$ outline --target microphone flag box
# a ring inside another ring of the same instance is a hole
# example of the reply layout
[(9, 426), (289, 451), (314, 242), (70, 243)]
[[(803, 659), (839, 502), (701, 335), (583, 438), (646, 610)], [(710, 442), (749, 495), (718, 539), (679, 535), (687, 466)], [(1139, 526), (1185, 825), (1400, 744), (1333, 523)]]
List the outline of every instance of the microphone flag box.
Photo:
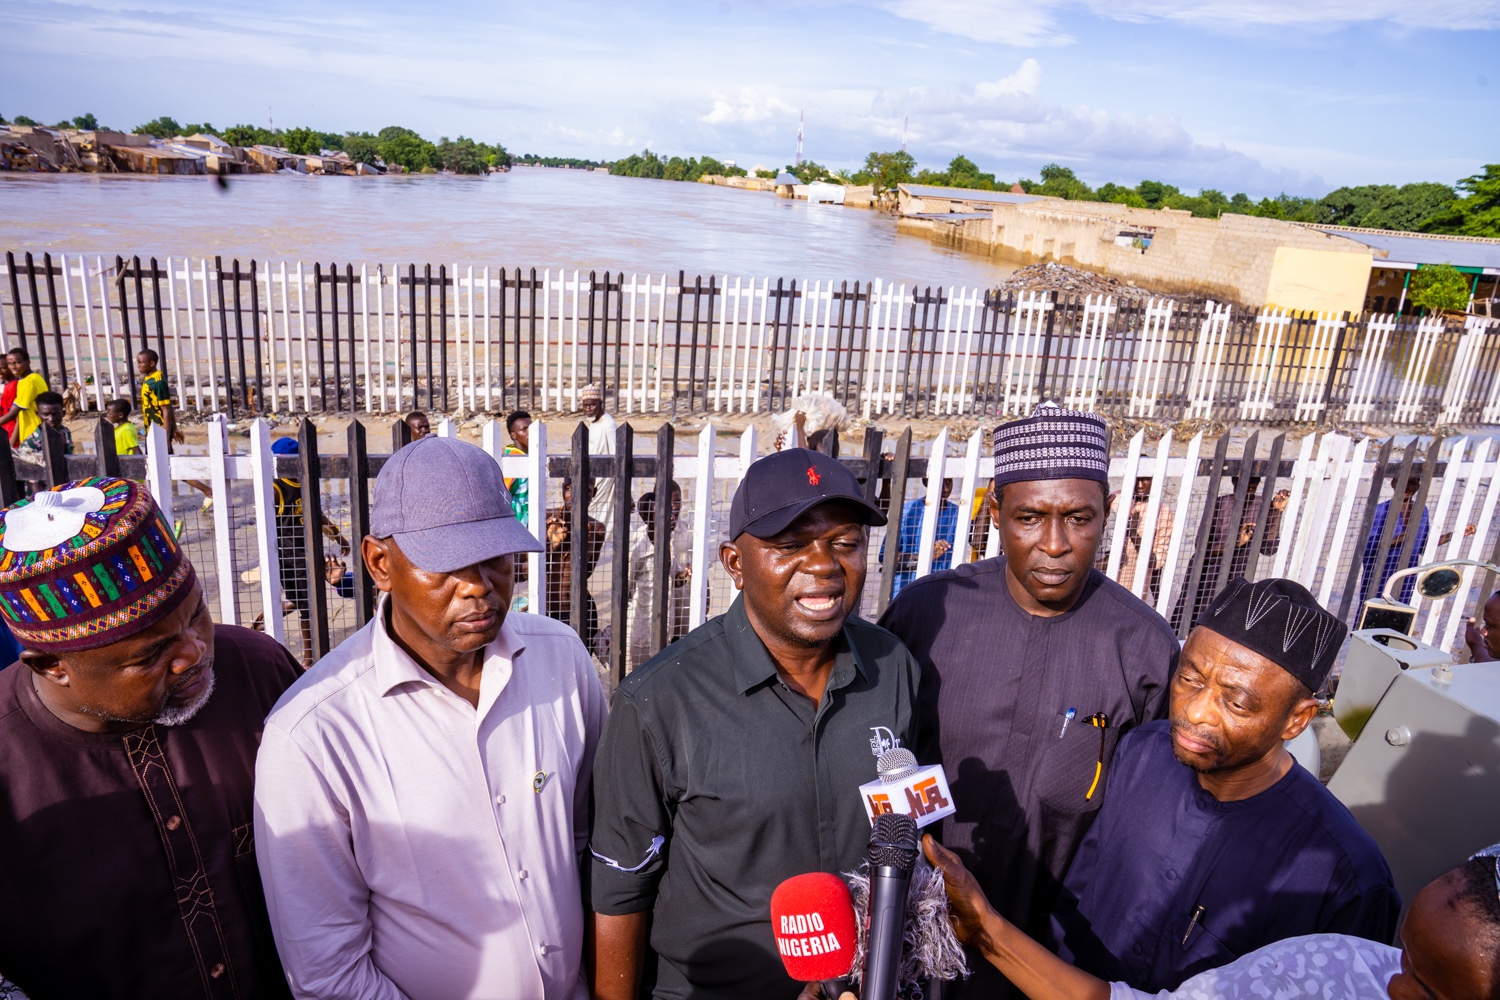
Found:
[(911, 817), (920, 829), (956, 812), (943, 768), (939, 765), (931, 765), (917, 770), (909, 776), (896, 780), (877, 780), (858, 786), (868, 816), (872, 823), (878, 814), (903, 813)]

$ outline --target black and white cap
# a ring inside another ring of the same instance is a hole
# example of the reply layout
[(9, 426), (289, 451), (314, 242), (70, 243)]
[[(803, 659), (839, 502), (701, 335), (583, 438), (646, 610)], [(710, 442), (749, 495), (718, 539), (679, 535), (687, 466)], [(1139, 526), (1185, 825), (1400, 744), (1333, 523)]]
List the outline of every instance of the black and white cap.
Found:
[(1252, 583), (1236, 577), (1217, 595), (1197, 624), (1270, 659), (1316, 692), (1322, 686), (1334, 664), (1349, 629), (1344, 622), (1324, 609), (1306, 588), (1288, 579), (1267, 579)]
[(1065, 479), (1089, 479), (1108, 484), (1107, 427), (1102, 419), (1089, 413), (1064, 409), (1050, 402), (1043, 402), (1034, 411), (1032, 416), (1000, 425), (994, 432), (995, 485), (999, 487), (1018, 482)]

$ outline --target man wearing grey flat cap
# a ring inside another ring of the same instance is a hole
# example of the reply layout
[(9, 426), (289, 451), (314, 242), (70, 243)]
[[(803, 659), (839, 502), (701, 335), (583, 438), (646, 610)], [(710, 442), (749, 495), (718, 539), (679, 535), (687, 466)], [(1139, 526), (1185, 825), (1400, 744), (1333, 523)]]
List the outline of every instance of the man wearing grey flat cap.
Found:
[(542, 547), (515, 518), (497, 463), (473, 445), (432, 435), (393, 454), (374, 483), (370, 533), (362, 540), (362, 555), (381, 596), (375, 618), (309, 670), (280, 700), (268, 720), (257, 761), (255, 841), (276, 943), (295, 996), (322, 998), (522, 998), (580, 1000), (588, 995), (581, 974), (584, 919), (578, 860), (586, 845), (591, 767), (606, 711), (603, 691), (582, 643), (567, 626), (539, 614), (509, 614), (515, 555)]

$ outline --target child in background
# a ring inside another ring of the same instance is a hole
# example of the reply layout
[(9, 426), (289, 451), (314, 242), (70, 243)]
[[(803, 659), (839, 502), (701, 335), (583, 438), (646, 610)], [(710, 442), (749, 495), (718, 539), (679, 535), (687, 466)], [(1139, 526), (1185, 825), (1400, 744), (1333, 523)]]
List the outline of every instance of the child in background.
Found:
[(109, 401), (105, 406), (105, 416), (114, 427), (116, 455), (136, 455), (140, 453), (139, 437), (136, 427), (129, 419), (132, 409), (131, 401), (122, 398)]

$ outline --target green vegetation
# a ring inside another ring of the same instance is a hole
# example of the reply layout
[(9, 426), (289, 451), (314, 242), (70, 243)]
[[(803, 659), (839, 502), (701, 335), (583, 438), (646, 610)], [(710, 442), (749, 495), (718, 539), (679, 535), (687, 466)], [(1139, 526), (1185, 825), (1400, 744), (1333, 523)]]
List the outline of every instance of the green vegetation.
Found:
[(1471, 292), (1471, 279), (1450, 264), (1419, 268), (1411, 277), (1408, 294), (1412, 305), (1429, 313), (1449, 311), (1461, 312), (1467, 309)]
[(558, 168), (581, 169), (593, 169), (599, 167), (608, 167), (610, 162), (584, 159), (561, 157), (541, 156), (537, 154), (525, 154), (515, 158), (516, 163), (526, 165)]
[(1425, 226), (1426, 231), (1495, 238), (1500, 236), (1500, 164), (1489, 164), (1484, 167), (1484, 172), (1458, 181), (1457, 188), (1466, 194), (1449, 202), (1430, 217)]
[(18, 115), (14, 120), (14, 124), (25, 126), (36, 127), (41, 126), (40, 122), (25, 115)]
[(747, 170), (739, 167), (727, 167), (721, 162), (711, 157), (685, 159), (675, 156), (668, 159), (647, 149), (609, 164), (609, 171), (612, 175), (639, 177), (680, 181), (697, 181), (705, 175), (744, 176)]

